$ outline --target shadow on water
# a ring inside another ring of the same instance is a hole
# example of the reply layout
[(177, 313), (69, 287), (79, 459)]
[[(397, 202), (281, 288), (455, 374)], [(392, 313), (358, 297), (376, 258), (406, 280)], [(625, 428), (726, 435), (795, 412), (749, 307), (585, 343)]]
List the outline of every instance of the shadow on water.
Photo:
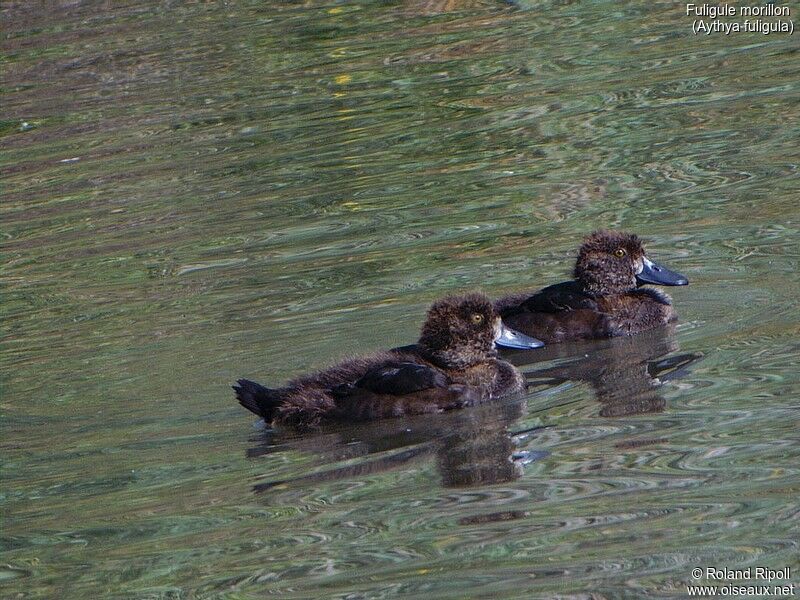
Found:
[[(257, 494), (279, 489), (364, 476), (402, 468), (413, 462), (434, 459), (443, 486), (448, 488), (491, 485), (513, 481), (521, 476), (525, 465), (547, 456), (549, 452), (532, 450), (518, 451), (519, 442), (548, 427), (540, 426), (514, 431), (513, 425), (525, 415), (528, 397), (517, 397), (466, 410), (454, 411), (433, 417), (429, 415), (347, 426), (341, 425), (333, 430), (306, 436), (278, 430), (264, 430), (246, 454), (250, 458), (273, 456), (285, 452), (301, 452), (315, 455), (322, 467), (313, 473), (294, 478), (257, 483), (253, 488)], [(508, 358), (519, 367), (552, 363), (555, 357), (560, 364), (527, 371), (528, 387), (550, 389), (569, 381), (587, 382), (600, 403), (600, 417), (617, 417), (665, 411), (666, 402), (659, 390), (663, 383), (687, 375), (689, 366), (703, 358), (701, 353), (670, 354), (679, 350), (672, 327), (627, 338), (553, 346), (545, 351), (522, 351), (509, 354)]]

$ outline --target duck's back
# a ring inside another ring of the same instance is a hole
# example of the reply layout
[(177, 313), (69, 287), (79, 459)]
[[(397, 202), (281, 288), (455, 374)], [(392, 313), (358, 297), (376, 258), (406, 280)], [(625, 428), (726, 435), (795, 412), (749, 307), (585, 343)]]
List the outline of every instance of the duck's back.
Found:
[(574, 280), (546, 287), (534, 294), (525, 296), (515, 295), (498, 300), (496, 306), (505, 324), (514, 329), (548, 343), (604, 337), (609, 336), (603, 312), (596, 299), (582, 292)]
[(355, 420), (369, 420), (418, 414), (433, 413), (479, 403), (479, 390), (464, 385), (454, 384), (443, 370), (424, 358), (417, 345), (409, 345), (382, 354), (384, 359), (365, 372), (359, 379), (333, 388), (330, 393), (335, 399), (336, 407), (331, 416), (336, 419)]
[(548, 343), (586, 339), (594, 339), (634, 334), (675, 321), (677, 317), (667, 294), (652, 288), (641, 288), (622, 294), (593, 297), (582, 292), (575, 281), (570, 281), (548, 287), (511, 306), (506, 299), (501, 299), (498, 303), (503, 321), (510, 327)]

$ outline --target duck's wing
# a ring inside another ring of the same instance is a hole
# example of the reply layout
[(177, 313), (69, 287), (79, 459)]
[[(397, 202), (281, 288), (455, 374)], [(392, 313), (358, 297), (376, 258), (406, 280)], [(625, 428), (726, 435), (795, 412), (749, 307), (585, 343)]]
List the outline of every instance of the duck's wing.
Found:
[(506, 303), (506, 298), (500, 301), (505, 307), (498, 309), (505, 325), (519, 332), (543, 341), (547, 344), (564, 341), (608, 337), (605, 314), (600, 303), (590, 296), (584, 293), (576, 281), (568, 281), (549, 286), (510, 305)]
[(592, 310), (598, 310), (598, 304), (594, 299), (583, 292), (574, 280), (546, 287), (523, 301), (519, 306), (521, 311), (533, 312), (554, 313), (587, 309)]
[(376, 367), (369, 371), (354, 383), (341, 385), (329, 391), (336, 401), (336, 414), (341, 419), (363, 420), (417, 414), (433, 413), (479, 403), (481, 398), (480, 389), (460, 384), (453, 384), (445, 374), (435, 368), (415, 363), (398, 361)]
[(378, 394), (389, 394), (399, 396), (437, 387), (443, 388), (449, 386), (449, 379), (440, 371), (431, 367), (409, 362), (397, 362), (375, 368), (369, 371), (354, 384), (355, 387)]

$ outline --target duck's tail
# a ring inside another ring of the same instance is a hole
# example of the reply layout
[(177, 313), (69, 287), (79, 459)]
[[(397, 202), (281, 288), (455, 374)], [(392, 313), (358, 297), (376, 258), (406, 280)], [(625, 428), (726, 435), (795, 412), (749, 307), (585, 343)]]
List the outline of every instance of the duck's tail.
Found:
[(245, 379), (239, 379), (236, 385), (232, 386), (235, 391), (237, 399), (241, 405), (258, 416), (262, 417), (268, 425), (273, 419), (275, 411), (281, 403), (281, 395), (279, 390), (271, 389), (252, 381)]

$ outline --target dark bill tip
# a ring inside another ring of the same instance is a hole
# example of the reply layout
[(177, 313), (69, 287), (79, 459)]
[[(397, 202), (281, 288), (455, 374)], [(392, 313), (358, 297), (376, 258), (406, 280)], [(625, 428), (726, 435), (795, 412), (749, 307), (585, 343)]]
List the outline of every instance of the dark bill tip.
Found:
[(636, 277), (639, 283), (645, 284), (647, 283), (659, 285), (674, 286), (679, 286), (688, 285), (689, 281), (685, 276), (676, 272), (670, 270), (644, 257), (643, 262), (643, 269)]
[(496, 346), (508, 348), (521, 349), (531, 349), (543, 347), (544, 343), (537, 339), (518, 332), (501, 324), (501, 333), (499, 337), (495, 342)]

